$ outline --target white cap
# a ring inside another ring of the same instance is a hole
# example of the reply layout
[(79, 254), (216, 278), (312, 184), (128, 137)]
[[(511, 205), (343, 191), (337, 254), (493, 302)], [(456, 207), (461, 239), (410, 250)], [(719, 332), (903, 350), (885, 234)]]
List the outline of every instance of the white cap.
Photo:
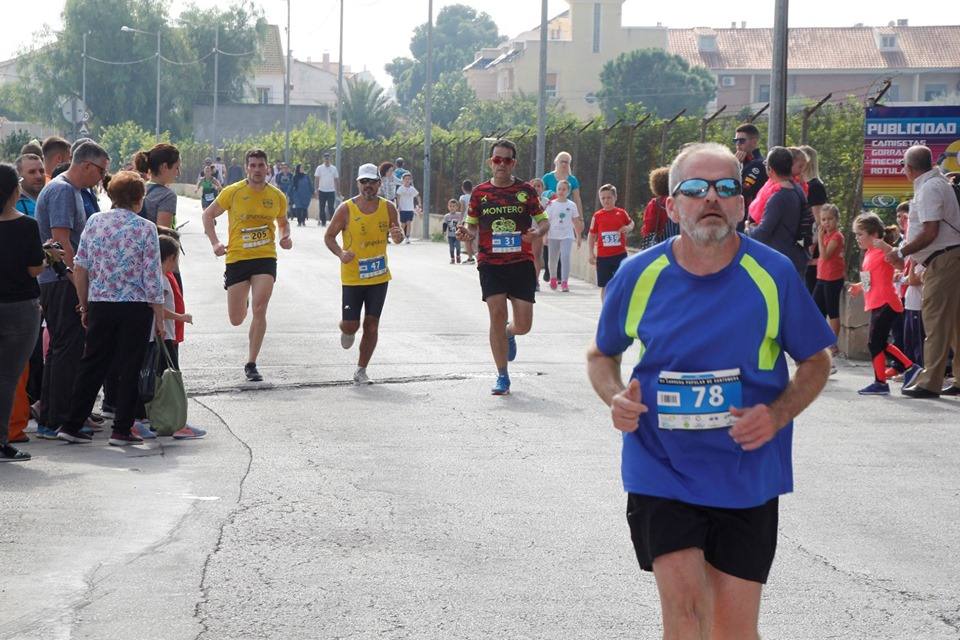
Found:
[(360, 166), (358, 170), (357, 180), (366, 179), (380, 180), (379, 170), (377, 166), (371, 163), (367, 163)]

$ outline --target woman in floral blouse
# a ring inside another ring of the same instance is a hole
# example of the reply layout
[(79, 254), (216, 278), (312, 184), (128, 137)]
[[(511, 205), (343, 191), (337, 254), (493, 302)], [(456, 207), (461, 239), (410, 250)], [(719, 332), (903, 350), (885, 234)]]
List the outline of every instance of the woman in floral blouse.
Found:
[(61, 439), (77, 443), (90, 442), (91, 436), (81, 431), (86, 417), (91, 413), (96, 397), (114, 357), (118, 358), (118, 379), (116, 415), (109, 444), (119, 446), (143, 442), (131, 433), (138, 394), (138, 376), (151, 330), (163, 337), (163, 278), (156, 225), (134, 213), (141, 209), (145, 191), (144, 181), (137, 172), (121, 171), (114, 176), (106, 189), (115, 209), (93, 215), (86, 223), (74, 261), (80, 313), (86, 332), (85, 347), (74, 388), (69, 418), (58, 434)]

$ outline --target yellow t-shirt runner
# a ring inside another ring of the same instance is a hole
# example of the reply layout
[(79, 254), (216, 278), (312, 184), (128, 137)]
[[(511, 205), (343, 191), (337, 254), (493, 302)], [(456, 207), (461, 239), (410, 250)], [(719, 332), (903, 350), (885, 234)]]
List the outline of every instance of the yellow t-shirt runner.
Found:
[(347, 200), (348, 214), (347, 228), (342, 231), (343, 250), (354, 252), (355, 258), (348, 263), (341, 263), (341, 276), (342, 284), (350, 286), (364, 286), (375, 285), (388, 282), (391, 278), (386, 257), (390, 223), (386, 199), (380, 198), (377, 209), (372, 214), (364, 214), (351, 199)]
[(287, 209), (287, 198), (280, 190), (268, 183), (261, 191), (254, 191), (245, 180), (231, 185), (222, 190), (215, 202), (228, 213), (228, 225), (229, 229), (226, 259), (226, 264), (261, 258), (276, 258), (276, 220), (286, 215)]

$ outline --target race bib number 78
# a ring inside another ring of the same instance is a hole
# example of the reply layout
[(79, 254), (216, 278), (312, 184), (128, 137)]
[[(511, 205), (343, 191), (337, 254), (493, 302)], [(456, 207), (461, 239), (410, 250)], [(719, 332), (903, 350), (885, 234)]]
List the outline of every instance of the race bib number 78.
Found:
[(660, 428), (698, 430), (720, 428), (733, 426), (735, 419), (728, 411), (731, 406), (742, 407), (742, 386), (740, 369), (733, 369), (703, 372), (684, 372), (662, 371), (658, 377), (657, 394), (657, 408)]

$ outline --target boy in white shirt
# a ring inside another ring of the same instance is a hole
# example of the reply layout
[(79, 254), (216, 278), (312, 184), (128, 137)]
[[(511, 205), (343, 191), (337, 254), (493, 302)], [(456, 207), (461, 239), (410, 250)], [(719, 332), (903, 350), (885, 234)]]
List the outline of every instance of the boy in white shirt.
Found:
[(396, 202), (399, 214), (400, 221), (403, 233), (406, 239), (404, 243), (409, 243), (411, 224), (418, 206), (419, 194), (418, 190), (412, 185), (412, 175), (408, 172), (403, 175), (402, 184), (396, 191)]
[[(561, 292), (569, 292), (568, 279), (571, 267), (571, 253), (574, 239), (579, 249), (583, 229), (582, 218), (576, 204), (567, 198), (570, 192), (569, 183), (565, 180), (559, 180), (556, 189), (556, 198), (547, 205), (546, 210), (549, 220), (550, 226), (547, 237), (550, 280), (550, 288), (555, 291), (558, 286), (558, 275)], [(558, 261), (560, 265), (560, 273), (558, 274)]]

